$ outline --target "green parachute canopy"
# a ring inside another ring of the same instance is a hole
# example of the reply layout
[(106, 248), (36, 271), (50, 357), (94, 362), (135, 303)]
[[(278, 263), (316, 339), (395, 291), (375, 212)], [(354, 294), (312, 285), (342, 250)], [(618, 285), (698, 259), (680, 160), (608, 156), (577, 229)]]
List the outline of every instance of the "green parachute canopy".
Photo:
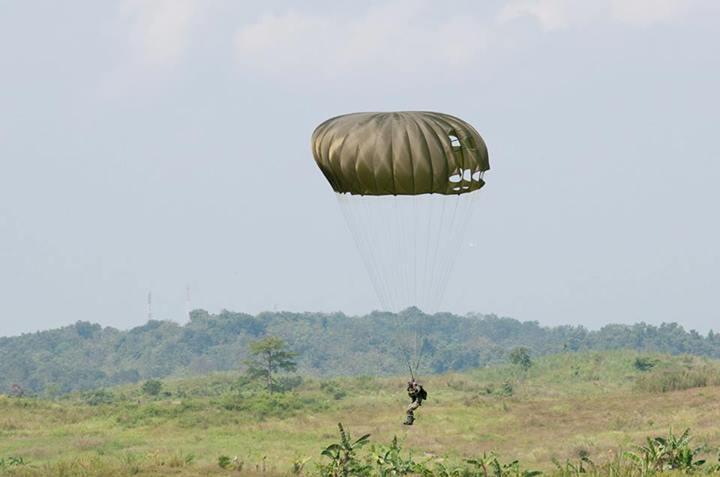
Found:
[(406, 112), (369, 112), (348, 114), (329, 119), (318, 126), (312, 134), (312, 149), (315, 160), (335, 192), (363, 196), (440, 194), (455, 195), (474, 191), (484, 186), (483, 173), (489, 169), (487, 148), (481, 136), (471, 125), (453, 116), (435, 112), (410, 111)]

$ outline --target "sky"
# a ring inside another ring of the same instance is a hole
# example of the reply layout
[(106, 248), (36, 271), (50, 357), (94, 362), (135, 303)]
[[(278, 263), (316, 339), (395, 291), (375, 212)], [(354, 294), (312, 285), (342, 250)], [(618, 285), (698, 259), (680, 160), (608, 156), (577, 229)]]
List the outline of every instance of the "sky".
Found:
[(188, 288), (192, 308), (256, 313), (264, 310), (368, 312), (380, 307), (331, 190), (312, 159), (309, 143), (313, 128), (328, 117), (355, 111), (433, 110), (453, 114), (473, 124), (488, 143), (491, 167), (448, 285), (443, 308), (458, 313), (493, 313), (548, 325), (571, 324), (597, 328), (607, 323), (672, 322), (702, 331), (720, 328), (720, 213), (720, 144), (717, 127), (720, 122), (720, 4), (713, 0), (549, 0), (463, 1), (398, 0), (358, 2), (342, 1), (118, 0), (30, 1), (0, 3), (0, 337), (51, 328), (84, 320), (125, 329), (147, 321), (147, 293), (152, 290), (154, 318), (184, 322)]

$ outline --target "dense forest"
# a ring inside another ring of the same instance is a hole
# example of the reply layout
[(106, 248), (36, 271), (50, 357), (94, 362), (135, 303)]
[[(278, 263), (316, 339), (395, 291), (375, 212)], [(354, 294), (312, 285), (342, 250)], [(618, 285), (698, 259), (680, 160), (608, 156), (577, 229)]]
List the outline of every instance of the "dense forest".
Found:
[(202, 310), (191, 312), (191, 321), (184, 325), (168, 321), (156, 321), (125, 331), (81, 321), (67, 327), (0, 339), (0, 394), (16, 391), (54, 395), (72, 391), (140, 381), (144, 379), (201, 374), (216, 371), (240, 370), (250, 342), (269, 335), (280, 336), (297, 355), (298, 371), (304, 374), (322, 376), (405, 373), (408, 354), (422, 358), (421, 373), (434, 373), (478, 367), (505, 360), (510, 350), (520, 346), (528, 348), (533, 355), (590, 350), (629, 349), (677, 354), (683, 353), (720, 358), (720, 336), (712, 332), (705, 336), (674, 323), (653, 326), (643, 323), (632, 325), (607, 325), (594, 332), (580, 326), (544, 327), (533, 321), (526, 322), (489, 315), (471, 314), (460, 316), (447, 313), (427, 315), (412, 307), (398, 314), (374, 312), (365, 316), (348, 316), (344, 314), (269, 312), (253, 315), (224, 311), (215, 315)]

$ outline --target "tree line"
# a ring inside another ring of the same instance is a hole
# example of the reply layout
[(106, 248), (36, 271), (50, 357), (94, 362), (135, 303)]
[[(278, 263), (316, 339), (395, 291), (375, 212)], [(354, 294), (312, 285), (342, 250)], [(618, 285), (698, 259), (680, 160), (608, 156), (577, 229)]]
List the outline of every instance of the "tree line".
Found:
[(299, 373), (318, 376), (399, 374), (406, 372), (408, 355), (421, 356), (420, 371), (425, 374), (467, 369), (510, 360), (511, 351), (522, 346), (535, 356), (573, 351), (628, 349), (676, 354), (690, 354), (720, 358), (720, 336), (712, 331), (705, 335), (673, 323), (657, 326), (641, 323), (630, 325), (609, 324), (595, 331), (579, 326), (544, 327), (535, 322), (473, 313), (462, 316), (448, 313), (427, 315), (414, 307), (399, 313), (374, 312), (364, 316), (349, 316), (342, 313), (311, 313), (267, 312), (256, 315), (226, 311), (216, 314), (196, 309), (187, 324), (153, 320), (129, 330), (120, 330), (83, 321), (58, 329), (0, 338), (0, 393), (23, 392), (50, 395), (171, 376), (197, 375), (217, 371), (251, 371), (251, 343), (272, 335), (284, 341)]

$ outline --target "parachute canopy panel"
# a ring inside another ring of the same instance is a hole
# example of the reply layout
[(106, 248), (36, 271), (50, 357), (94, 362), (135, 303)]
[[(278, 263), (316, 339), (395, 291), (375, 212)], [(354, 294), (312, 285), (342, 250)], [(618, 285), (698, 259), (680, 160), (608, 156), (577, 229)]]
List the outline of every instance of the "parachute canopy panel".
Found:
[(453, 195), (466, 193), (479, 189), (484, 186), (483, 174), (489, 167), (487, 148), (481, 136), (471, 125), (454, 116), (433, 112), (412, 111), (408, 112), (369, 112), (348, 114), (329, 119), (318, 126), (312, 134), (312, 149), (315, 160), (335, 192), (357, 195), (410, 195), (433, 194)]

